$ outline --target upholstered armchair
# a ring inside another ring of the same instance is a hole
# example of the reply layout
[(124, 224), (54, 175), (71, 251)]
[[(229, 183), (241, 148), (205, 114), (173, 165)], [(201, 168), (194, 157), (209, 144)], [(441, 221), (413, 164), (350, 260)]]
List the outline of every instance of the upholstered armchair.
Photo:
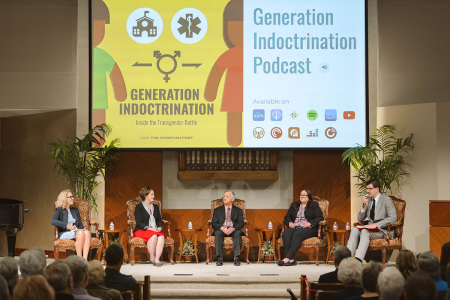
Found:
[[(326, 247), (327, 245), (323, 235), (327, 228), (328, 211), (329, 205), (329, 201), (327, 200), (321, 199), (317, 196), (313, 196), (313, 200), (317, 202), (319, 206), (322, 211), (324, 220), (319, 223), (318, 233), (317, 237), (310, 238), (303, 241), (300, 249), (299, 250), (303, 247), (308, 248), (314, 248), (315, 250), (316, 265), (319, 265), (318, 257), (319, 259), (319, 247)], [(277, 241), (277, 245), (278, 257), (282, 258), (280, 250), (283, 245), (283, 240), (281, 236)], [(282, 234), (286, 227), (283, 221), (281, 224), (282, 228)]]
[[(370, 240), (369, 247), (367, 253), (369, 254), (370, 251), (381, 250), (382, 254), (382, 261), (383, 267), (385, 267), (386, 255), (386, 250), (402, 249), (402, 239), (404, 222), (405, 214), (406, 202), (393, 196), (389, 196), (392, 200), (396, 210), (397, 216), (397, 221), (393, 223), (387, 224), (387, 235), (382, 239), (376, 239)], [(366, 225), (367, 221), (365, 222), (360, 222), (354, 223), (354, 226), (361, 225)], [(390, 233), (394, 229), (394, 238), (389, 240)]]
[[(97, 251), (96, 257), (98, 258), (101, 257), (102, 246), (99, 239), (98, 230), (98, 223), (90, 220), (90, 201), (77, 198), (74, 198), (74, 207), (78, 208), (81, 220), (85, 229), (90, 231), (92, 225), (95, 227), (95, 238), (91, 237), (90, 246), (90, 250), (96, 247)], [(59, 253), (61, 249), (76, 251), (75, 245), (75, 241), (73, 240), (59, 239), (58, 234), (58, 229), (55, 225), (54, 258), (55, 256), (55, 260), (59, 260)]]
[[(212, 221), (214, 210), (218, 207), (223, 206), (223, 200), (221, 199), (211, 200), (211, 217), (207, 224), (208, 226), (206, 242), (206, 252), (207, 256), (206, 265), (210, 262), (214, 256), (213, 251), (215, 248), (215, 237), (212, 235), (213, 231), (212, 225)], [(249, 248), (248, 227), (248, 222), (246, 219), (245, 205), (246, 206), (245, 200), (236, 199), (233, 201), (233, 205), (243, 210), (244, 223), (244, 227), (242, 231), (245, 235), (242, 236), (242, 247), (245, 249), (244, 254), (245, 260), (249, 265)], [(226, 252), (235, 250), (234, 249), (232, 237), (224, 237), (224, 249)]]
[[(128, 244), (128, 248), (129, 260), (132, 266), (135, 262), (135, 248), (147, 248), (147, 245), (142, 238), (136, 237), (133, 236), (133, 231), (136, 225), (135, 217), (134, 214), (136, 205), (142, 202), (141, 198), (137, 196), (137, 198), (127, 201), (127, 226)], [(171, 264), (174, 264), (173, 258), (174, 250), (174, 241), (171, 237), (170, 228), (170, 222), (166, 220), (162, 219), (163, 227), (166, 226), (167, 228), (167, 236), (164, 242), (164, 247), (169, 247), (169, 259)], [(162, 218), (162, 206), (160, 200), (153, 200), (153, 203), (159, 206), (161, 216)], [(147, 250), (147, 258), (149, 261), (149, 254)]]

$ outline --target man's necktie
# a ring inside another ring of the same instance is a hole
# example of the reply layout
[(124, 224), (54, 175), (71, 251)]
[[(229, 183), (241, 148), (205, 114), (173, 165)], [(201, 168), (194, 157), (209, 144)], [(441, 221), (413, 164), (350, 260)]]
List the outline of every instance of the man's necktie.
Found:
[(231, 226), (231, 209), (229, 206), (227, 209), (226, 219), (227, 227)]
[(370, 214), (370, 218), (373, 222), (375, 219), (375, 202), (376, 204), (375, 200), (373, 200), (371, 209)]

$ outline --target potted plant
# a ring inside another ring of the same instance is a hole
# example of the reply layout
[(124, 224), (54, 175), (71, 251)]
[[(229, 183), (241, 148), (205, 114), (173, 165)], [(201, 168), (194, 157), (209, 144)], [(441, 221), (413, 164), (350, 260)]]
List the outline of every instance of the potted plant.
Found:
[(100, 176), (104, 178), (105, 174), (105, 170), (112, 170), (114, 160), (118, 159), (117, 145), (120, 139), (114, 139), (106, 145), (105, 138), (111, 133), (112, 129), (110, 125), (106, 124), (101, 124), (90, 130), (82, 139), (77, 137), (75, 142), (61, 141), (49, 144), (48, 151), (49, 155), (55, 162), (54, 166), (60, 176), (66, 180), (68, 186), (76, 197), (90, 201), (91, 207), (96, 210), (97, 204), (97, 199), (93, 191), (99, 184), (97, 177)]
[(404, 168), (405, 164), (405, 157), (413, 152), (414, 147), (413, 138), (414, 134), (412, 133), (405, 138), (398, 138), (394, 127), (390, 125), (384, 125), (376, 129), (375, 133), (369, 137), (366, 147), (359, 145), (345, 151), (342, 155), (342, 163), (351, 165), (356, 171), (355, 176), (358, 180), (357, 186), (360, 194), (365, 194), (366, 182), (372, 179), (378, 179), (380, 183), (380, 192), (384, 194), (388, 191), (392, 194), (394, 190), (397, 191), (401, 189), (405, 181), (410, 175)]

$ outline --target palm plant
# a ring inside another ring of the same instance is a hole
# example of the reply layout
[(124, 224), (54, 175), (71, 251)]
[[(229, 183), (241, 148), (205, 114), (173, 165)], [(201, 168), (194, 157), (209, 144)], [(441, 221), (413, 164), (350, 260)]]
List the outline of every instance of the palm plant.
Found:
[(378, 179), (380, 183), (380, 192), (385, 194), (388, 190), (392, 195), (393, 189), (400, 190), (404, 182), (410, 175), (404, 168), (405, 164), (405, 157), (413, 152), (414, 147), (413, 138), (414, 134), (412, 133), (405, 138), (397, 138), (395, 128), (390, 125), (384, 125), (376, 129), (375, 133), (369, 137), (368, 144), (364, 147), (360, 145), (346, 150), (342, 155), (342, 163), (351, 165), (356, 171), (355, 177), (358, 179), (358, 189), (360, 194), (364, 194), (367, 181), (371, 179)]
[(101, 124), (90, 130), (81, 140), (77, 137), (74, 143), (58, 140), (58, 142), (50, 143), (48, 149), (48, 153), (55, 161), (54, 167), (57, 171), (66, 181), (68, 186), (76, 197), (90, 201), (91, 207), (96, 210), (97, 204), (97, 199), (93, 191), (99, 184), (97, 177), (100, 176), (104, 178), (105, 174), (105, 170), (112, 170), (114, 160), (118, 159), (117, 147), (115, 146), (119, 143), (119, 139), (114, 139), (108, 144), (105, 143), (105, 138), (111, 133), (112, 129), (110, 125), (106, 124)]

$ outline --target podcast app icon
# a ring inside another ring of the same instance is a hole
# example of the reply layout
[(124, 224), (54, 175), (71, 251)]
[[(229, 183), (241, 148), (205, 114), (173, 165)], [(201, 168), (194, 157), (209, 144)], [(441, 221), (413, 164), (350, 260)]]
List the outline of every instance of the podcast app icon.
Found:
[(300, 139), (300, 128), (298, 127), (289, 127), (288, 135), (290, 139)]
[(282, 136), (282, 132), (281, 128), (277, 127), (273, 127), (275, 128), (272, 128), (271, 132), (271, 136), (276, 139), (280, 138)]
[(282, 119), (282, 110), (280, 109), (272, 109), (271, 112), (271, 121), (281, 121)]
[(347, 120), (351, 119), (355, 119), (355, 111), (344, 111), (343, 115), (343, 119), (347, 119)]

